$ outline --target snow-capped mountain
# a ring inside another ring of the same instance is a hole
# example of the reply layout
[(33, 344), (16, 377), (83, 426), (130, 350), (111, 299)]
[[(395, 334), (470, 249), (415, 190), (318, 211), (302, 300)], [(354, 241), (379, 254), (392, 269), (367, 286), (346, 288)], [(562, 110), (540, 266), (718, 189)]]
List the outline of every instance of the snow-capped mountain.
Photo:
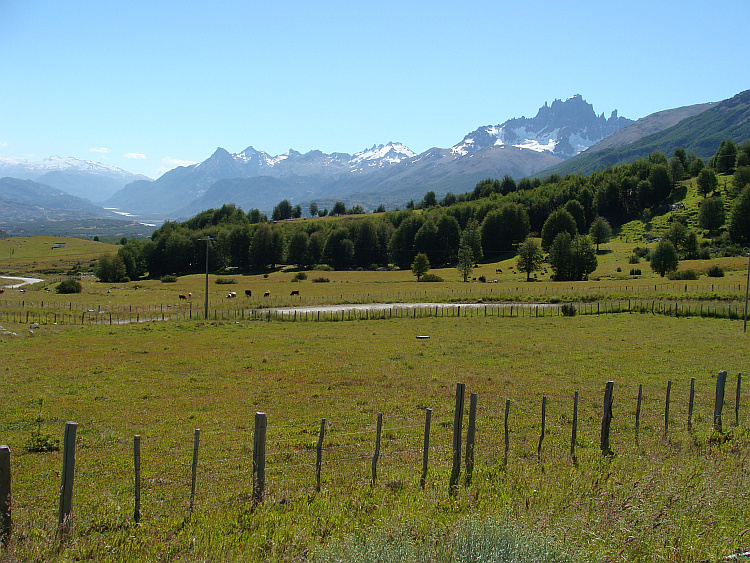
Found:
[(56, 156), (37, 161), (0, 156), (0, 177), (11, 177), (26, 180), (31, 180), (65, 191), (74, 196), (88, 199), (95, 202), (105, 200), (129, 183), (138, 180), (148, 180), (144, 176), (134, 174), (119, 168), (100, 163), (72, 158), (63, 158)]
[(617, 116), (617, 110), (613, 111), (608, 120), (603, 114), (596, 116), (592, 105), (587, 103), (579, 94), (562, 101), (556, 99), (550, 106), (545, 102), (534, 118), (513, 118), (499, 125), (481, 127), (469, 134), (459, 143), (452, 148), (453, 152), (463, 156), (493, 146), (511, 146), (549, 153), (566, 159), (576, 155), (631, 123), (632, 120)]

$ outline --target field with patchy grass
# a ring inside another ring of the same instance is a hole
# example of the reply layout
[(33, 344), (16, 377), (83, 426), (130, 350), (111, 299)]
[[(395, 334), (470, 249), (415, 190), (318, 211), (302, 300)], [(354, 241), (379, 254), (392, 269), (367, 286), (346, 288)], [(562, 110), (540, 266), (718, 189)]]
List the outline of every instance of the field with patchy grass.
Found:
[[(291, 560), (301, 558), (371, 560), (373, 552), (413, 561), (453, 561), (469, 536), (480, 545), (512, 521), (517, 538), (531, 538), (579, 560), (710, 561), (749, 547), (747, 404), (743, 397), (738, 428), (734, 426), (733, 389), (737, 373), (745, 370), (750, 355), (740, 321), (620, 313), (615, 315), (531, 318), (428, 318), (310, 323), (181, 321), (113, 326), (43, 326), (33, 334), (2, 340), (0, 441), (12, 450), (14, 532), (7, 554), (12, 560)], [(448, 494), (454, 393), (457, 381), (478, 396), (476, 463), (472, 482), (453, 497)], [(59, 440), (66, 420), (79, 423), (72, 540), (60, 550), (55, 536), (61, 452), (29, 453), (24, 449), (35, 436)], [(252, 423), (255, 411), (268, 413), (267, 499), (252, 509)], [(606, 380), (615, 381), (614, 456), (603, 457), (598, 447), (603, 391)], [(724, 434), (712, 433), (715, 374), (722, 368), (730, 372)], [(133, 524), (133, 435), (142, 436), (142, 520)], [(419, 489), (425, 408), (433, 409), (430, 463), (426, 489)], [(201, 449), (194, 511), (188, 511), (194, 429), (201, 428)], [(383, 443), (375, 486), (370, 483), (377, 413), (384, 413)], [(573, 394), (581, 392), (576, 465), (569, 458)], [(315, 492), (315, 447), (322, 418), (326, 423), (320, 493)], [(692, 433), (686, 429), (690, 377), (696, 378), (696, 403)], [(504, 399), (511, 399), (509, 456), (504, 460)], [(542, 396), (549, 400), (541, 459), (537, 457)], [(637, 389), (642, 384), (645, 392), (638, 443), (634, 432)], [(663, 437), (666, 381), (672, 380), (671, 425)]]

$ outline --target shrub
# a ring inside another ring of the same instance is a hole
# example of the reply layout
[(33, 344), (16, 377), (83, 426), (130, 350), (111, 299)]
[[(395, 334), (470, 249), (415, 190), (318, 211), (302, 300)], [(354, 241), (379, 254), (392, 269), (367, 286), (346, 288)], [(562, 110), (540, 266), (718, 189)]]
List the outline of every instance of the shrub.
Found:
[(616, 269), (617, 272), (622, 272), (622, 269), (619, 265)]
[(706, 272), (709, 277), (724, 277), (724, 269), (717, 265), (712, 265)]
[(564, 316), (568, 317), (575, 316), (577, 311), (574, 305), (570, 303), (564, 303), (561, 307), (561, 311), (563, 315)]
[(215, 283), (218, 284), (235, 284), (237, 283), (235, 279), (233, 278), (227, 278), (219, 277), (215, 279)]
[(482, 283), (486, 283), (486, 277), (483, 275), (481, 275), (478, 279), (478, 281)]
[(318, 278), (313, 278), (311, 281), (314, 283), (325, 283), (330, 282), (330, 279), (326, 277), (316, 277)]
[(327, 264), (317, 264), (319, 265), (315, 265), (313, 269), (319, 271), (333, 271), (334, 269), (333, 267)]
[(177, 276), (173, 275), (165, 275), (160, 278), (161, 283), (173, 283), (177, 282)]
[(305, 272), (299, 272), (294, 275), (292, 281), (301, 281), (306, 280), (308, 276)]
[(81, 283), (77, 280), (63, 280), (56, 288), (56, 293), (61, 294), (65, 294), (82, 293), (82, 288)]
[(698, 274), (695, 270), (689, 269), (688, 270), (674, 271), (668, 274), (668, 278), (671, 280), (698, 280)]
[(642, 275), (641, 269), (632, 268), (630, 271), (630, 275), (633, 276), (638, 276)]
[(698, 259), (704, 260), (708, 260), (711, 259), (711, 254), (709, 249), (707, 248), (700, 248), (698, 252)]
[(637, 264), (640, 262), (640, 258), (638, 255), (634, 254), (630, 255), (628, 260), (629, 262), (629, 264)]
[(647, 257), (649, 253), (649, 248), (636, 247), (633, 249), (633, 253), (640, 258), (645, 258)]
[(425, 282), (442, 282), (443, 280), (440, 276), (431, 273), (427, 273), (422, 276), (420, 281)]

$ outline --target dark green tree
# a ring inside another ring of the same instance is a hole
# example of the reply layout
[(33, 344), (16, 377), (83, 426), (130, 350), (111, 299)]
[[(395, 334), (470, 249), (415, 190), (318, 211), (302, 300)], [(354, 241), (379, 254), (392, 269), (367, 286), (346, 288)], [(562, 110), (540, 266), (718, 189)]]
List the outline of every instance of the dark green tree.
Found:
[(519, 270), (527, 273), (527, 281), (530, 281), (532, 273), (540, 269), (542, 265), (544, 256), (540, 246), (533, 238), (528, 238), (518, 246), (518, 252), (516, 260), (517, 266)]
[(126, 270), (125, 265), (121, 257), (116, 254), (106, 253), (101, 255), (95, 268), (94, 272), (101, 282), (114, 283), (120, 282), (126, 275)]
[(309, 236), (304, 230), (297, 230), (290, 236), (287, 252), (287, 262), (302, 267), (308, 263), (308, 254)]
[(576, 221), (570, 213), (565, 209), (559, 208), (551, 213), (543, 225), (541, 235), (542, 240), (541, 243), (543, 249), (549, 249), (557, 236), (562, 232), (568, 232), (572, 238), (578, 233)]
[(431, 219), (427, 219), (422, 225), (415, 235), (413, 249), (415, 253), (422, 253), (426, 255), (432, 265), (439, 263), (441, 254), (440, 244), (437, 227)]
[(309, 212), (311, 217), (316, 217), (318, 214), (319, 208), (318, 210), (318, 205), (315, 201), (310, 203)]
[(716, 153), (712, 159), (713, 168), (720, 174), (733, 174), (737, 156), (737, 147), (731, 138), (722, 141)]
[(345, 202), (337, 201), (334, 205), (331, 211), (331, 215), (337, 216), (346, 214), (346, 207), (344, 203)]
[(723, 199), (720, 197), (712, 197), (702, 201), (699, 208), (698, 217), (699, 226), (709, 232), (709, 234), (716, 232), (725, 224), (726, 218)]
[(282, 220), (289, 219), (293, 217), (293, 209), (291, 204), (288, 199), (284, 199), (278, 204), (274, 208), (272, 214), (272, 220), (277, 221)]
[(651, 254), (650, 262), (652, 270), (663, 277), (668, 273), (672, 271), (676, 271), (679, 265), (679, 260), (676, 248), (669, 240), (661, 240)]
[(253, 266), (259, 269), (264, 269), (276, 262), (276, 252), (274, 246), (274, 238), (271, 226), (267, 223), (261, 223), (256, 228), (254, 232), (250, 248), (250, 261)]
[(731, 240), (736, 243), (741, 244), (746, 244), (750, 243), (750, 186), (746, 186), (735, 201), (733, 206), (728, 229)]
[(656, 164), (651, 169), (649, 176), (649, 180), (652, 186), (653, 196), (657, 203), (666, 199), (671, 192), (672, 184), (668, 169), (666, 164)]
[(697, 179), (697, 192), (705, 198), (706, 197), (717, 189), (718, 185), (718, 179), (715, 172), (709, 168), (704, 168), (699, 172)]
[(475, 262), (475, 258), (471, 246), (466, 243), (462, 243), (458, 250), (456, 267), (462, 275), (464, 282), (467, 282), (470, 275), (473, 270)]
[(459, 251), (461, 246), (465, 245), (469, 247), (475, 263), (483, 258), (481, 232), (480, 225), (476, 219), (470, 219), (467, 224), (462, 234), (461, 241), (459, 245)]
[(746, 166), (737, 166), (734, 173), (733, 177), (733, 181), (735, 193), (741, 192), (746, 186), (750, 185), (750, 166), (744, 165)]
[(354, 263), (355, 248), (353, 242), (349, 237), (349, 233), (347, 229), (342, 227), (337, 227), (328, 235), (324, 252), (324, 259), (326, 263), (338, 270), (342, 270), (350, 268)]
[(422, 253), (418, 253), (415, 257), (414, 261), (411, 265), (411, 271), (417, 278), (418, 283), (422, 276), (428, 272), (430, 268), (430, 262), (426, 254)]
[(323, 231), (315, 231), (310, 235), (308, 243), (308, 259), (310, 264), (318, 264), (322, 263), (324, 248), (325, 250), (326, 236)]
[(445, 214), (441, 214), (436, 223), (440, 258), (436, 265), (443, 265), (452, 263), (455, 259), (461, 238), (461, 231), (459, 223), (454, 217)]
[(586, 221), (585, 211), (582, 204), (575, 199), (567, 201), (564, 207), (573, 217), (576, 223), (577, 231), (582, 233), (586, 231), (587, 222)]
[(612, 229), (607, 220), (600, 216), (598, 216), (593, 222), (589, 231), (589, 235), (592, 241), (596, 246), (596, 253), (599, 254), (599, 245), (607, 242), (611, 239), (612, 233)]

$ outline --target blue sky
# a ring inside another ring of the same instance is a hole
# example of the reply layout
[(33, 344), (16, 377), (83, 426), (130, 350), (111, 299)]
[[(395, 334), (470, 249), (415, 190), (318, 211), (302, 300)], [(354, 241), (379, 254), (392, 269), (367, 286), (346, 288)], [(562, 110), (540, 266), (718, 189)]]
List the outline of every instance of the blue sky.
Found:
[(153, 177), (178, 164), (206, 160), (219, 145), (234, 154), (251, 145), (275, 156), (289, 149), (353, 153), (387, 141), (400, 141), (418, 153), (434, 146), (449, 148), (478, 126), (501, 123), (510, 117), (533, 116), (542, 104), (580, 93), (597, 111), (636, 119), (663, 109), (725, 99), (750, 87), (750, 77), (745, 64), (750, 7), (748, 0), (705, 2), (550, 2), (546, 1), (402, 2), (202, 1), (88, 1), (0, 0), (0, 156), (38, 160), (54, 155), (101, 162)]

